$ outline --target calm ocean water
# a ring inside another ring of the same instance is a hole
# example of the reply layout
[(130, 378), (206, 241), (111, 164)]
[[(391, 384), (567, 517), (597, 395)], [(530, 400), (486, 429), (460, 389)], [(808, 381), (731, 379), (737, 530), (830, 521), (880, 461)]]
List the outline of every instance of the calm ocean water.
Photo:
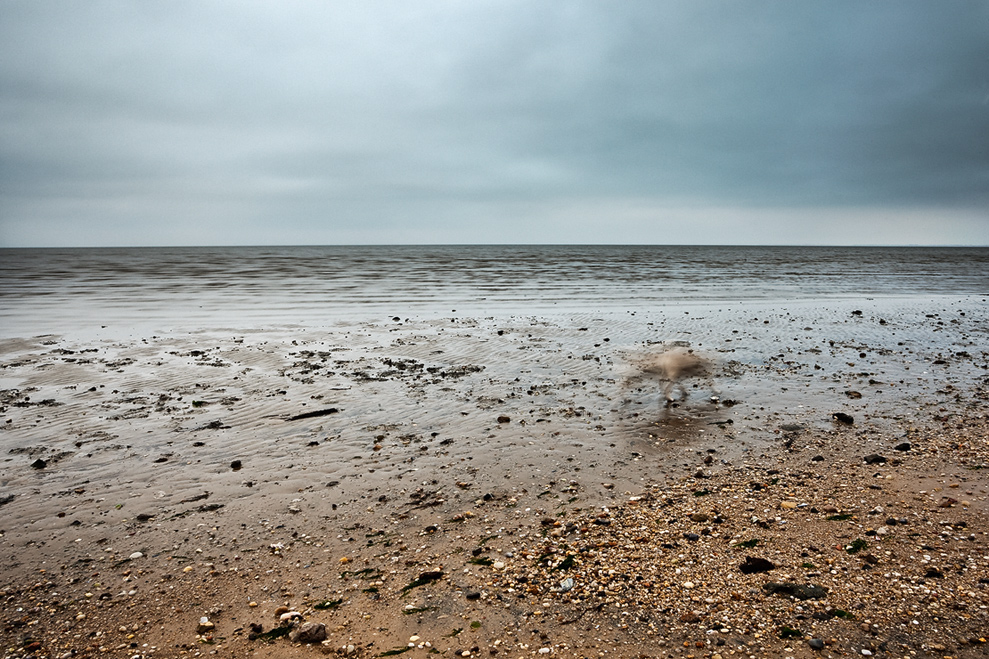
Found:
[(989, 248), (919, 248), (639, 246), (340, 246), (332, 247), (235, 247), (0, 250), (0, 337), (72, 332), (107, 326), (126, 331), (157, 331), (331, 324), (340, 321), (429, 314), (495, 315), (640, 310), (709, 303), (786, 302), (867, 298), (930, 299), (934, 297), (989, 294)]

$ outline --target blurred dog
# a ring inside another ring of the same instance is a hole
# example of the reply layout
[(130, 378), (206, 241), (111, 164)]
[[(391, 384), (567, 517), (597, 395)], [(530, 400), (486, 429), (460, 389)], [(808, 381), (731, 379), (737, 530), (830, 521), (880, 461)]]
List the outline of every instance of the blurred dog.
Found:
[(645, 357), (635, 363), (638, 373), (631, 379), (652, 378), (665, 383), (663, 390), (663, 398), (667, 407), (674, 403), (673, 393), (675, 388), (679, 388), (682, 400), (687, 398), (687, 391), (683, 380), (692, 379), (702, 379), (712, 392), (712, 400), (718, 402), (718, 392), (713, 382), (714, 362), (710, 359), (696, 353), (692, 349), (682, 348), (674, 348), (661, 353)]

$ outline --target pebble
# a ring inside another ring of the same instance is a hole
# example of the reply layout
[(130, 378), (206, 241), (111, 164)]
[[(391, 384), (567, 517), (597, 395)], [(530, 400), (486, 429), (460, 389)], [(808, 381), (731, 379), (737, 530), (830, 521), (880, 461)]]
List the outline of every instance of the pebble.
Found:
[(823, 640), (819, 638), (813, 638), (808, 641), (809, 647), (815, 650), (820, 650), (824, 648), (825, 644)]
[(291, 633), (290, 638), (293, 642), (305, 644), (311, 644), (320, 643), (327, 638), (327, 632), (324, 624), (316, 622), (307, 622)]
[(129, 557), (129, 559), (134, 560), (142, 558), (144, 556), (142, 552), (138, 551), (132, 553)]

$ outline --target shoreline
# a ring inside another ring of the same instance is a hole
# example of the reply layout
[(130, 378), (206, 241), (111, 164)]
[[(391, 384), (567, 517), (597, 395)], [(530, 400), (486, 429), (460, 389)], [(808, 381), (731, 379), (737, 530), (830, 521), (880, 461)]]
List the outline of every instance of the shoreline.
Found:
[[(46, 338), (1, 341), (5, 469), (2, 541), (5, 656), (307, 656), (319, 650), (370, 657), (413, 643), (403, 656), (465, 656), (818, 656), (982, 656), (987, 625), (987, 442), (984, 304), (959, 315), (947, 304), (935, 311), (833, 316), (795, 305), (751, 319), (745, 310), (693, 319), (665, 316), (549, 321), (531, 317), (419, 319), (345, 325), (331, 331), (191, 334), (112, 342)], [(658, 390), (625, 385), (630, 359), (672, 340), (685, 341), (718, 357), (719, 404), (700, 389), (672, 410), (658, 407)], [(327, 626), (328, 643), (311, 646), (249, 638), (253, 623), (270, 632), (283, 605)], [(763, 589), (767, 582), (826, 587), (824, 599), (801, 600)], [(771, 562), (771, 571), (742, 572), (746, 556)], [(832, 419), (838, 410), (855, 417), (851, 426)]]

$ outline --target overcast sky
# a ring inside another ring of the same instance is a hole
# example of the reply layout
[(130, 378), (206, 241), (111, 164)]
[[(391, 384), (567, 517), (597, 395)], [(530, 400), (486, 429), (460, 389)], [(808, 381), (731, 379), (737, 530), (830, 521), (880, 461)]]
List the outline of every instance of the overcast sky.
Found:
[(525, 1), (139, 2), (0, 0), (0, 246), (455, 243), (931, 244), (989, 244), (989, 1), (906, 1)]

